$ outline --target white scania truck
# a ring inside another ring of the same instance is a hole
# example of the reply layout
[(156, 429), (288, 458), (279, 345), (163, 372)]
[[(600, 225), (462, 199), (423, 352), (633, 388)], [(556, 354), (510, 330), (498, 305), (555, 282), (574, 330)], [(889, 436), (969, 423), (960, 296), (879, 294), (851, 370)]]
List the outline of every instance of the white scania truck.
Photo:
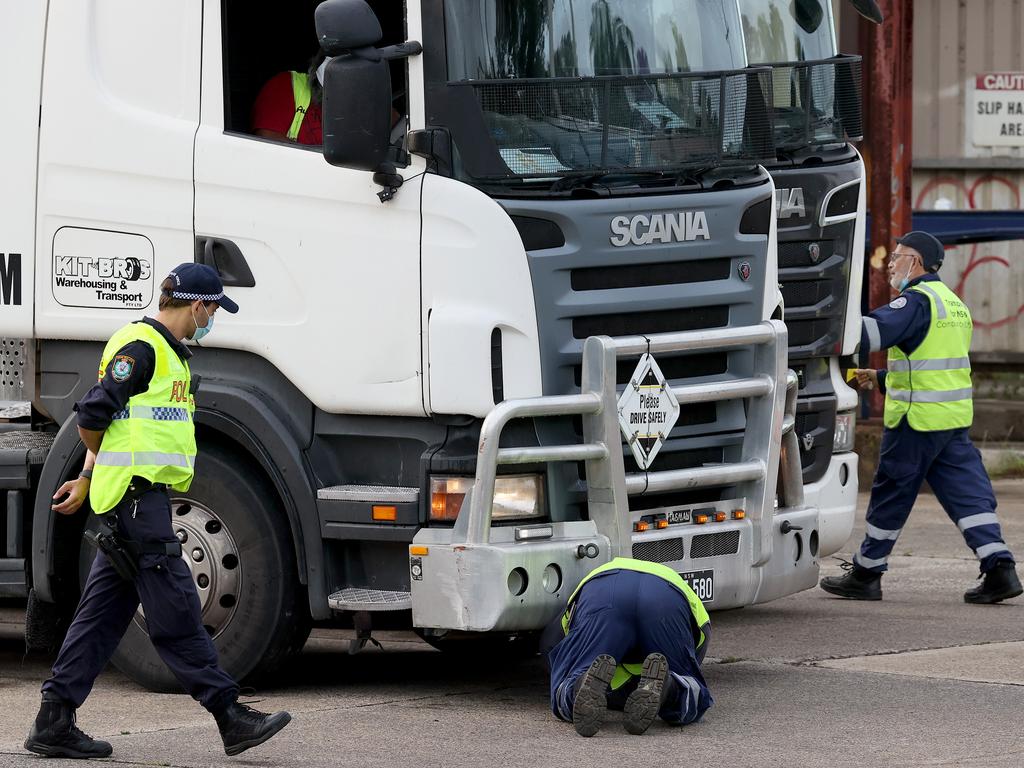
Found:
[[(840, 454), (825, 508), (805, 503), (795, 424), (797, 377), (789, 373), (777, 259), (774, 185), (764, 165), (775, 163), (772, 68), (748, 67), (739, 5), (701, 0), (334, 0), (326, 2), (51, 0), (0, 5), (0, 25), (14, 32), (0, 51), (9, 103), (0, 150), (6, 180), (0, 196), (0, 380), (7, 400), (31, 403), (30, 414), (0, 431), (0, 486), (8, 495), (0, 538), (0, 592), (29, 595), (29, 643), (49, 641), (73, 608), (90, 551), (81, 542), (90, 512), (66, 518), (50, 512), (50, 495), (82, 465), (72, 404), (94, 383), (102, 344), (118, 326), (155, 310), (160, 279), (182, 260), (214, 265), (241, 311), (223, 319), (195, 357), (199, 458), (193, 487), (172, 501), (175, 526), (201, 596), (204, 620), (229, 671), (241, 678), (266, 674), (303, 643), (312, 623), (411, 626), (440, 648), (468, 638), (527, 638), (554, 617), (584, 573), (617, 554), (663, 562), (685, 574), (711, 608), (743, 606), (790, 594), (816, 583), (819, 558), (840, 547), (852, 527), (855, 457)], [(331, 59), (323, 73), (323, 149), (257, 138), (250, 130), (249, 113), (261, 85), (281, 70), (305, 70), (318, 42)], [(114, 656), (119, 668), (149, 687), (174, 687), (146, 637), (140, 613)], [(401, 146), (392, 145), (392, 106), (409, 124)]]

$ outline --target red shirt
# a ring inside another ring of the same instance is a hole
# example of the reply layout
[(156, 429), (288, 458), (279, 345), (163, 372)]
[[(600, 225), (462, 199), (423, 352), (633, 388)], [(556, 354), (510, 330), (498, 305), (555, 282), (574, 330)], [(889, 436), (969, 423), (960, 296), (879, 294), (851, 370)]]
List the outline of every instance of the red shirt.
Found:
[[(295, 103), (290, 72), (281, 72), (269, 80), (261, 89), (252, 108), (251, 127), (253, 132), (263, 129), (286, 134), (291, 126), (295, 113)], [(321, 105), (311, 101), (298, 133), (297, 142), (306, 145), (322, 145)]]

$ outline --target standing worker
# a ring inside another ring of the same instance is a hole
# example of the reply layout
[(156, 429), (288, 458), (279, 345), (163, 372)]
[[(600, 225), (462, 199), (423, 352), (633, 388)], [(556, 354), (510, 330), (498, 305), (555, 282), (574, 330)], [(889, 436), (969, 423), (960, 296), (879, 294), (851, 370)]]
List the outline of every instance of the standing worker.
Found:
[(127, 324), (110, 338), (101, 357), (98, 381), (76, 406), (79, 434), (88, 451), (81, 476), (62, 485), (53, 498), (68, 497), (52, 508), (60, 514), (74, 514), (88, 495), (93, 511), (101, 517), (99, 548), (73, 619), (49, 679), (42, 685), (42, 704), (24, 747), (41, 755), (78, 758), (107, 757), (113, 752), (110, 743), (93, 739), (76, 728), (75, 715), (133, 619), (141, 601), (150, 638), (160, 656), (187, 691), (215, 716), (227, 755), (235, 755), (272, 737), (290, 721), (289, 713), (263, 714), (237, 702), (238, 684), (219, 666), (216, 650), (201, 621), (200, 601), (172, 527), (168, 487), (184, 492), (191, 483), (196, 452), (193, 390), (184, 338), (201, 339), (211, 330), (217, 308), (237, 313), (237, 304), (226, 296), (217, 273), (207, 265), (187, 263), (176, 268), (162, 284), (158, 316)]
[(658, 715), (672, 725), (698, 721), (713, 702), (699, 667), (706, 651), (710, 628), (709, 615), (697, 596), (678, 574), (663, 564), (617, 557), (592, 571), (573, 592), (559, 626), (562, 637), (546, 654), (551, 669), (550, 690), (552, 710), (557, 718), (572, 722), (578, 734), (589, 737), (599, 730), (606, 708), (624, 709), (624, 725), (629, 734), (643, 734)]
[(929, 234), (915, 230), (899, 239), (887, 265), (891, 286), (901, 294), (863, 319), (862, 347), (875, 351), (888, 348), (887, 371), (857, 369), (858, 382), (867, 389), (877, 386), (885, 392), (884, 429), (879, 460), (866, 517), (867, 533), (845, 576), (824, 578), (819, 585), (830, 594), (861, 600), (881, 600), (882, 594), (880, 583), (887, 561), (925, 479), (979, 561), (982, 583), (964, 593), (966, 603), (994, 603), (1020, 595), (1024, 591), (1016, 573), (1014, 558), (1003, 540), (995, 512), (996, 498), (979, 454), (967, 435), (973, 419), (972, 385), (969, 353), (973, 324), (967, 307), (936, 275), (945, 255), (942, 244)]

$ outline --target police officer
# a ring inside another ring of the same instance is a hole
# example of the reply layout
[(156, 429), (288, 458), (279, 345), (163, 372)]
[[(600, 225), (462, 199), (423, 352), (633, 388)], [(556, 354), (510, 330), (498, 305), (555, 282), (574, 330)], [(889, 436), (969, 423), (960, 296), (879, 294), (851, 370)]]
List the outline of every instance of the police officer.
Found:
[(971, 369), (968, 356), (973, 326), (967, 306), (936, 276), (945, 255), (940, 241), (925, 232), (913, 231), (898, 239), (888, 264), (890, 285), (901, 294), (863, 319), (862, 347), (875, 351), (888, 348), (887, 371), (857, 370), (858, 381), (866, 388), (877, 386), (885, 392), (884, 429), (879, 460), (866, 517), (867, 533), (845, 576), (824, 578), (819, 586), (831, 594), (859, 600), (881, 600), (881, 582), (891, 552), (925, 480), (980, 561), (982, 583), (964, 593), (966, 603), (995, 603), (1022, 594), (1013, 556), (1003, 540), (995, 512), (996, 498), (979, 454), (967, 435), (973, 418)]
[(75, 716), (142, 603), (150, 639), (160, 656), (187, 691), (215, 716), (227, 755), (234, 755), (268, 740), (290, 721), (289, 713), (263, 714), (237, 702), (238, 685), (219, 665), (214, 644), (202, 624), (198, 594), (172, 528), (168, 489), (186, 491), (192, 479), (196, 448), (193, 419), (194, 401), (185, 337), (198, 340), (210, 332), (218, 308), (237, 313), (237, 304), (226, 296), (217, 273), (209, 266), (187, 263), (176, 268), (162, 284), (158, 316), (127, 324), (112, 336), (101, 355), (98, 381), (75, 407), (80, 436), (88, 451), (81, 476), (62, 485), (53, 499), (66, 498), (52, 507), (60, 514), (73, 514), (87, 498), (118, 546), (109, 554), (97, 553), (72, 622), (49, 679), (42, 685), (42, 704), (24, 747), (41, 755), (78, 758), (107, 757), (113, 752), (110, 743), (93, 739), (75, 727)]
[(552, 711), (560, 719), (572, 722), (578, 734), (589, 737), (597, 733), (607, 707), (624, 710), (624, 725), (629, 734), (643, 734), (658, 715), (672, 725), (698, 721), (713, 702), (699, 667), (707, 648), (710, 626), (709, 615), (699, 599), (678, 574), (662, 564), (617, 557), (592, 571), (576, 589), (557, 625), (562, 637), (546, 654), (551, 671), (550, 690)]

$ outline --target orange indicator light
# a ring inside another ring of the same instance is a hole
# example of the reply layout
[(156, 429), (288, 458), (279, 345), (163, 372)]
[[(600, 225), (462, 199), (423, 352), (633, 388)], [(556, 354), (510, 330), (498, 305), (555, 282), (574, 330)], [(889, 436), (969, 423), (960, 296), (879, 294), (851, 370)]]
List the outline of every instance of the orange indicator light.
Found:
[(374, 505), (372, 508), (372, 519), (375, 521), (395, 521), (397, 518), (397, 509), (393, 506), (382, 506)]

